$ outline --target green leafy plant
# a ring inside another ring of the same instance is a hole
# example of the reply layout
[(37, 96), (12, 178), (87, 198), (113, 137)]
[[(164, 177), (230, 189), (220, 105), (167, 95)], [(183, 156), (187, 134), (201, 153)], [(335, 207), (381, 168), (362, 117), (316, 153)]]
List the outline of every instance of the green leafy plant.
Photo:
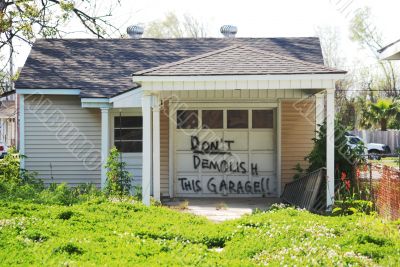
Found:
[[(364, 144), (360, 143), (353, 148), (348, 145), (345, 128), (337, 121), (335, 121), (335, 160), (336, 184), (341, 184), (340, 188), (344, 189), (350, 185), (349, 191), (353, 193), (353, 189), (356, 185), (355, 177), (356, 167), (367, 160), (364, 155)], [(317, 133), (317, 137), (313, 139), (314, 143), (314, 147), (310, 153), (305, 159), (309, 162), (309, 166), (306, 172), (311, 172), (326, 166), (326, 120), (320, 127), (319, 131)], [(340, 179), (344, 172), (346, 176), (346, 181)]]
[(130, 194), (130, 190), (132, 186), (132, 176), (125, 168), (127, 163), (120, 161), (120, 153), (115, 146), (110, 151), (105, 167), (107, 168), (107, 179), (105, 188), (105, 192), (108, 194), (122, 196)]
[(354, 197), (352, 198), (347, 198), (346, 200), (340, 201), (335, 201), (335, 204), (332, 213), (334, 215), (350, 215), (354, 214), (363, 213), (368, 215), (374, 212), (374, 207), (373, 202), (364, 200), (360, 200), (356, 199)]
[(361, 119), (359, 123), (361, 127), (367, 128), (376, 127), (380, 127), (381, 131), (386, 131), (390, 122), (400, 113), (400, 105), (398, 101), (394, 101), (391, 99), (378, 99), (376, 103), (370, 102), (366, 102), (366, 105), (362, 108), (361, 113)]
[(300, 178), (304, 175), (304, 171), (306, 171), (301, 167), (300, 163), (297, 163), (295, 167), (292, 169), (296, 171), (296, 173), (293, 177), (293, 180), (296, 180)]

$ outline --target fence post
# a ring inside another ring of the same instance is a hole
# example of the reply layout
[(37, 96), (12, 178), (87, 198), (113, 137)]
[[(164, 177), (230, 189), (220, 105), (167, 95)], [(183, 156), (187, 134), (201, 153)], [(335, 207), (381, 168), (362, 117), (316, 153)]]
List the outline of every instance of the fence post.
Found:
[(370, 175), (370, 180), (369, 178), (370, 185), (369, 183), (370, 189), (370, 201), (373, 201), (374, 198), (373, 193), (374, 193), (372, 187), (372, 164), (370, 163), (368, 163)]

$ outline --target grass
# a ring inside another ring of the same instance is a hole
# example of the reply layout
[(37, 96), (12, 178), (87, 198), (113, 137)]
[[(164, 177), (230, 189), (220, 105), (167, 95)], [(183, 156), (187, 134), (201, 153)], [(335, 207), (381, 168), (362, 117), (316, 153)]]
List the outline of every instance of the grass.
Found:
[(372, 163), (385, 165), (391, 167), (399, 168), (399, 158), (397, 157), (384, 157), (379, 160), (371, 160), (370, 162)]
[(400, 223), (383, 221), (377, 217), (364, 215), (355, 215), (343, 217), (325, 217), (290, 208), (273, 210), (246, 216), (240, 219), (217, 224), (200, 217), (162, 207), (146, 207), (131, 200), (120, 201), (116, 199), (93, 198), (85, 202), (69, 206), (52, 204), (42, 204), (24, 200), (0, 200), (0, 266), (28, 265), (79, 266), (115, 265), (172, 266), (242, 266), (265, 265), (276, 266), (285, 265), (334, 266), (338, 265), (369, 266), (379, 265), (386, 266), (400, 266)]

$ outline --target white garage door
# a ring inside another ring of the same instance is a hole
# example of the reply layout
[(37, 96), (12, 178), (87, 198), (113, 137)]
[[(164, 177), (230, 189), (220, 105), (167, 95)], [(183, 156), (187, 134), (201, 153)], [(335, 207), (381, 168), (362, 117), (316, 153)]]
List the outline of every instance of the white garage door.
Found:
[(177, 110), (175, 116), (177, 124), (174, 134), (174, 191), (176, 196), (185, 197), (202, 197), (251, 196), (277, 196), (276, 162), (275, 113), (273, 109), (248, 108), (200, 109), (192, 108)]

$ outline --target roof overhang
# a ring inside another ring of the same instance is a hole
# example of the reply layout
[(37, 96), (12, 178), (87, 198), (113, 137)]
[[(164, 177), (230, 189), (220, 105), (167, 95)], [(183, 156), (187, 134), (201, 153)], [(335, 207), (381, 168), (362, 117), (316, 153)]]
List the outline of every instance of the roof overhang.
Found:
[(383, 60), (400, 60), (400, 42), (397, 42), (387, 47), (383, 50), (381, 50), (380, 55), (380, 59)]
[(341, 80), (345, 78), (345, 73), (340, 73), (336, 74), (301, 74), (279, 75), (230, 75), (194, 76), (133, 76), (133, 81), (141, 84), (142, 91), (152, 91), (175, 90), (179, 91), (190, 90), (232, 90), (271, 89), (327, 89), (335, 88), (336, 81)]
[(187, 76), (152, 76), (148, 75), (144, 76), (133, 76), (133, 82), (145, 82), (149, 81), (153, 82), (172, 81), (236, 81), (246, 81), (253, 80), (266, 81), (289, 80), (311, 80), (335, 79), (337, 80), (344, 79), (346, 73), (337, 73), (333, 74), (329, 73), (330, 74), (293, 74), (271, 75), (209, 75)]
[(85, 108), (129, 108), (142, 107), (141, 98), (142, 100), (143, 90), (141, 89), (133, 89), (120, 94), (110, 98), (81, 98), (82, 107)]
[(80, 95), (81, 90), (79, 89), (16, 89), (16, 93), (22, 95)]

